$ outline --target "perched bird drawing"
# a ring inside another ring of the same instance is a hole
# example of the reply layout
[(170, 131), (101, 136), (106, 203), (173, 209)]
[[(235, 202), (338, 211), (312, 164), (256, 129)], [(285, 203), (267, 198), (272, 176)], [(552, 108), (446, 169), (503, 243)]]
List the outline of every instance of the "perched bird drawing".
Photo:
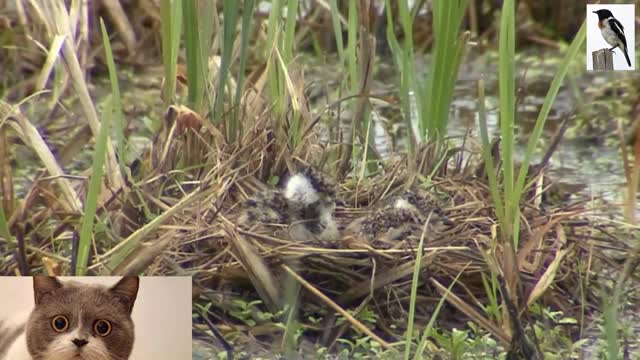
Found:
[(631, 61), (628, 52), (627, 44), (623, 26), (613, 15), (609, 9), (601, 9), (592, 12), (598, 14), (598, 26), (605, 41), (612, 46), (609, 50), (617, 48), (621, 49), (625, 57), (628, 66), (631, 66)]

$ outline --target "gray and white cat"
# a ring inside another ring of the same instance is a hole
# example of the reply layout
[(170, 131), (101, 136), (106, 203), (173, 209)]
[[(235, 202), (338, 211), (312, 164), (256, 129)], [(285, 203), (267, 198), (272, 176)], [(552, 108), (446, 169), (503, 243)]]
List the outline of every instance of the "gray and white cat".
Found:
[(126, 360), (130, 356), (134, 341), (134, 326), (131, 316), (139, 285), (139, 278), (134, 276), (124, 277), (112, 287), (82, 284), (72, 281), (60, 282), (56, 277), (36, 276), (33, 280), (35, 307), (26, 322), (11, 325), (0, 320), (0, 359), (23, 360)]

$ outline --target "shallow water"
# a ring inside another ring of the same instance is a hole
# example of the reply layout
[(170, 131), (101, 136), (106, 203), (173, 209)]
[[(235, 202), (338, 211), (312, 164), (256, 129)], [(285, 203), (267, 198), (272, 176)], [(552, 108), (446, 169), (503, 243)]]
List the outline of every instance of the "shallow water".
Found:
[[(538, 149), (532, 162), (538, 162), (564, 116), (576, 114), (570, 121), (568, 130), (550, 161), (548, 173), (553, 180), (581, 190), (576, 194), (590, 198), (601, 196), (609, 202), (618, 203), (623, 200), (621, 195), (626, 183), (613, 114), (607, 112), (607, 107), (614, 111), (624, 106), (631, 107), (635, 98), (633, 94), (621, 99), (613, 95), (600, 98), (596, 91), (607, 83), (616, 82), (622, 87), (640, 83), (640, 76), (638, 72), (597, 73), (584, 71), (584, 64), (578, 63), (573, 68), (561, 88), (551, 109)], [(479, 145), (477, 106), (477, 81), (483, 77), (487, 93), (486, 104), (489, 132), (494, 138), (498, 136), (497, 59), (495, 53), (470, 54), (462, 65), (450, 112), (449, 135), (453, 144), (460, 145), (466, 134)], [(517, 86), (524, 87), (524, 95), (518, 104), (516, 160), (521, 160), (528, 139), (527, 135), (532, 129), (550, 83), (561, 59), (561, 54), (551, 52), (542, 56), (536, 54), (518, 54), (516, 67), (518, 72)], [(378, 116), (374, 116), (376, 145), (383, 156), (391, 156), (394, 152), (404, 150), (407, 130), (389, 134), (381, 124)], [(374, 92), (381, 93), (394, 92), (393, 86), (395, 75), (392, 70), (386, 70), (383, 78), (373, 82)], [(627, 116), (618, 116), (627, 127), (632, 119)], [(598, 124), (590, 125), (591, 117), (597, 117)], [(597, 101), (603, 102), (600, 109), (594, 107)], [(419, 65), (417, 69), (428, 69), (427, 65)], [(404, 128), (401, 121), (393, 126)], [(426, 57), (418, 63), (425, 63), (429, 61)], [(383, 63), (382, 67), (389, 69), (393, 68)], [(610, 105), (608, 101), (621, 103)]]
[[(621, 200), (618, 195), (626, 183), (619, 144), (609, 144), (606, 139), (615, 137), (615, 132), (611, 133), (604, 129), (595, 132), (587, 127), (576, 124), (577, 119), (571, 119), (569, 125), (569, 129), (551, 159), (549, 173), (555, 181), (582, 187), (581, 195), (592, 196), (603, 196), (608, 200), (616, 202)], [(526, 78), (517, 85), (525, 87), (525, 95), (518, 107), (520, 112), (516, 132), (520, 136), (517, 145), (516, 159), (520, 159), (526, 146), (527, 135), (533, 126), (560, 58), (558, 54), (544, 54), (544, 60), (538, 60), (536, 55), (525, 55), (519, 60), (520, 68), (526, 68)], [(589, 95), (575, 93), (575, 91), (599, 86), (608, 81), (615, 79), (625, 82), (637, 81), (639, 77), (636, 73), (626, 72), (619, 74), (587, 72), (579, 68), (581, 64), (577, 64), (574, 73), (566, 79), (552, 107), (546, 125), (546, 130), (540, 142), (544, 149), (565, 115), (576, 114), (581, 117), (581, 102), (589, 101)], [(468, 127), (472, 127), (473, 134), (477, 133), (477, 116), (475, 112), (475, 80), (483, 75), (487, 82), (487, 89), (497, 88), (497, 80), (492, 69), (496, 61), (486, 61), (482, 59), (483, 55), (464, 65), (461, 72), (472, 85), (459, 88), (452, 106), (452, 115), (449, 129), (452, 135), (462, 136)], [(487, 98), (487, 109), (494, 107), (494, 111), (489, 111), (487, 119), (491, 134), (498, 135), (498, 114), (496, 109), (498, 101), (494, 95)], [(539, 161), (542, 155), (540, 150), (534, 157), (534, 162)], [(566, 84), (571, 82), (576, 85), (574, 89)], [(632, 119), (626, 119), (625, 123), (630, 123)], [(527, 68), (528, 63), (536, 65)]]

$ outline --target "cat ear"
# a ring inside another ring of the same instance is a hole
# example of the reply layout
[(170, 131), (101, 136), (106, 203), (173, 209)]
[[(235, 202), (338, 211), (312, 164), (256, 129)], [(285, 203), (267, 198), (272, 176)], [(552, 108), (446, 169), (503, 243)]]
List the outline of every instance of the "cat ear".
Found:
[(116, 284), (109, 290), (126, 308), (129, 313), (132, 311), (134, 303), (136, 299), (139, 286), (139, 277), (135, 276), (125, 276)]
[(36, 306), (40, 304), (43, 297), (47, 294), (64, 286), (59, 282), (56, 277), (48, 276), (34, 276), (33, 279), (34, 297)]

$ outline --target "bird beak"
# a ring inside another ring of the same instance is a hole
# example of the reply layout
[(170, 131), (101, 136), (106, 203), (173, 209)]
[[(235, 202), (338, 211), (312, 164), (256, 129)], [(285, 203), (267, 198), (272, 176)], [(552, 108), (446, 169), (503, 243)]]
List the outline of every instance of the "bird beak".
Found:
[(592, 11), (593, 13), (597, 13), (597, 11)]

